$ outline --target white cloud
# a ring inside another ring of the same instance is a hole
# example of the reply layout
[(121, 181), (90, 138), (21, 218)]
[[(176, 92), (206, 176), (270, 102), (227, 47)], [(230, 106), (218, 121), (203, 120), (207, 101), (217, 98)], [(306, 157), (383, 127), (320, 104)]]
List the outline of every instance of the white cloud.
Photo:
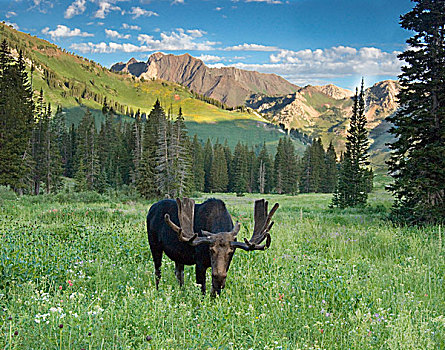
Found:
[(10, 11), (6, 13), (5, 17), (8, 18), (15, 16), (17, 16), (17, 13), (13, 11)]
[(184, 0), (173, 0), (171, 4), (184, 4), (185, 3)]
[(230, 51), (266, 51), (264, 52), (273, 51), (278, 51), (279, 49), (278, 47), (272, 46), (268, 46), (256, 44), (249, 44), (245, 43), (235, 46), (233, 46), (225, 48), (225, 50)]
[(33, 0), (32, 2), (33, 6), (32, 4), (28, 9), (29, 10), (37, 9), (39, 12), (43, 13), (47, 13), (48, 8), (53, 8), (54, 5), (52, 1), (46, 0)]
[(50, 30), (48, 26), (40, 31), (44, 34), (50, 35), (53, 39), (61, 37), (74, 37), (78, 36), (83, 37), (90, 37), (94, 36), (94, 35), (90, 33), (84, 32), (77, 28), (71, 29), (63, 25), (57, 25), (57, 28), (54, 30)]
[(64, 16), (66, 18), (71, 18), (76, 15), (82, 14), (85, 10), (86, 9), (85, 4), (86, 4), (86, 0), (75, 0), (66, 10)]
[(106, 36), (112, 38), (123, 39), (127, 39), (131, 37), (131, 35), (130, 34), (124, 35), (116, 31), (108, 29), (105, 29)]
[(108, 1), (99, 1), (99, 8), (96, 12), (94, 16), (96, 18), (105, 18), (110, 11), (119, 11), (122, 9), (119, 7), (114, 5), (112, 2)]
[(137, 31), (141, 30), (141, 27), (136, 25), (130, 25), (126, 23), (123, 23), (122, 26), (123, 29), (137, 30)]
[(203, 54), (197, 57), (196, 58), (201, 60), (205, 62), (217, 62), (225, 59), (223, 57), (212, 55)]
[(107, 53), (119, 51), (128, 52), (140, 52), (159, 51), (192, 50), (203, 51), (214, 50), (214, 46), (218, 43), (209, 41), (196, 42), (196, 37), (179, 28), (176, 32), (160, 33), (160, 39), (156, 39), (152, 35), (142, 34), (138, 34), (138, 40), (141, 45), (136, 45), (128, 43), (124, 44), (120, 44), (112, 42), (108, 43), (103, 42), (95, 44), (96, 43), (84, 43), (72, 44), (71, 48), (79, 51), (83, 53), (93, 52), (94, 53)]
[(5, 24), (12, 27), (16, 30), (19, 30), (19, 25), (18, 27), (17, 23), (6, 21), (5, 20)]
[(143, 44), (145, 44), (153, 50), (194, 50), (203, 51), (212, 50), (217, 43), (209, 41), (199, 42), (194, 41), (198, 32), (202, 34), (206, 32), (198, 30), (191, 30), (192, 33), (187, 32), (180, 28), (176, 32), (166, 33), (164, 32), (160, 34), (160, 40), (154, 39), (154, 37), (150, 35), (144, 34), (140, 34), (137, 39)]
[(202, 36), (208, 33), (206, 32), (198, 29), (195, 29), (191, 30), (187, 30), (187, 33), (191, 35), (191, 36), (196, 38), (200, 37), (204, 37)]
[(216, 11), (220, 11), (224, 8), (220, 7), (216, 7), (215, 9)]
[(248, 64), (239, 62), (234, 64), (237, 68), (252, 70), (256, 70), (265, 73), (274, 73), (282, 76), (293, 83), (301, 84), (326, 82), (335, 78), (358, 75), (361, 76), (395, 76), (399, 74), (402, 63), (397, 57), (400, 52), (385, 52), (380, 49), (372, 47), (364, 47), (359, 49), (343, 46), (331, 47), (333, 48), (311, 50), (311, 49), (297, 51), (283, 50), (276, 54), (271, 54), (269, 58), (271, 62), (264, 64)]
[[(135, 19), (142, 16), (148, 16), (146, 17), (156, 16), (160, 16), (155, 12), (143, 9), (139, 7), (133, 7), (132, 6), (131, 11), (127, 12), (128, 13), (133, 15), (133, 17), (131, 18)], [(123, 14), (127, 13), (124, 11), (121, 13)]]
[(284, 2), (277, 0), (247, 0), (244, 2), (256, 2), (260, 3), (275, 4), (281, 4)]

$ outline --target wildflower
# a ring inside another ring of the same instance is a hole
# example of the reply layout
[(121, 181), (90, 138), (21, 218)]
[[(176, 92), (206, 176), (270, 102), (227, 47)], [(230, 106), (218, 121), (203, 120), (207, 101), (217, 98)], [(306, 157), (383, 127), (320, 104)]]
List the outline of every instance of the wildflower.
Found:
[(59, 328), (62, 329), (63, 328), (63, 324), (59, 324)]
[(62, 290), (63, 287), (61, 286), (59, 286), (59, 290)]
[(68, 282), (69, 286), (73, 286), (73, 282), (72, 284), (71, 280), (68, 280)]
[(278, 300), (281, 300), (281, 302), (284, 298), (284, 294), (279, 293), (278, 296), (279, 294)]
[(151, 341), (152, 339), (152, 337), (148, 335), (146, 337), (146, 341)]
[(17, 336), (18, 335), (18, 331), (15, 331), (14, 334), (14, 336)]
[(322, 302), (324, 304), (327, 302), (323, 299)]
[(88, 336), (91, 336), (93, 334), (90, 332), (88, 332)]

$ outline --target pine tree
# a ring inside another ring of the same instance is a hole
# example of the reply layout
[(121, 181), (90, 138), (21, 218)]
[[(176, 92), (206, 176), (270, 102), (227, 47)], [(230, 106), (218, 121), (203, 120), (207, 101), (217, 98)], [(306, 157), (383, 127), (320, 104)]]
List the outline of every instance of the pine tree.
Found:
[(280, 138), (277, 148), (274, 164), (274, 177), (275, 191), (279, 194), (284, 193), (285, 189), (285, 154), (284, 143), (282, 138)]
[[(339, 183), (336, 190), (332, 204), (338, 207), (362, 206), (366, 205), (368, 194), (367, 190), (368, 186), (367, 166), (369, 165), (368, 157), (369, 141), (367, 137), (367, 130), (365, 129), (366, 121), (364, 99), (364, 84), (362, 79), (360, 95), (357, 88), (354, 99), (353, 112), (350, 121), (350, 126), (348, 130), (346, 148), (341, 166), (339, 179)], [(340, 191), (348, 191), (345, 193)]]
[(146, 198), (152, 198), (160, 195), (156, 182), (155, 176), (157, 163), (156, 162), (157, 156), (156, 152), (157, 148), (158, 137), (160, 121), (161, 119), (165, 120), (165, 114), (158, 99), (156, 101), (150, 113), (144, 126), (142, 138), (142, 152), (139, 166), (135, 169), (135, 173), (139, 173), (136, 184), (137, 188), (140, 194)]
[(40, 194), (40, 188), (42, 180), (45, 178), (45, 136), (49, 126), (47, 118), (46, 107), (43, 98), (43, 90), (41, 89), (36, 103), (35, 116), (35, 123), (32, 131), (31, 144), (31, 151), (32, 159), (30, 172), (32, 181), (31, 183), (32, 189), (32, 194), (36, 195)]
[(104, 177), (100, 171), (99, 148), (97, 139), (97, 135), (94, 118), (88, 108), (81, 121), (77, 130), (77, 141), (78, 141), (76, 154), (78, 167), (75, 178), (78, 180), (78, 187), (83, 190), (104, 190)]
[(190, 192), (192, 185), (192, 180), (191, 167), (192, 161), (190, 151), (190, 141), (188, 137), (187, 130), (182, 112), (182, 108), (180, 108), (178, 115), (172, 127), (171, 139), (169, 147), (169, 150), (171, 154), (171, 166), (173, 174), (174, 189), (171, 193), (171, 197), (182, 197)]
[(331, 141), (325, 155), (325, 175), (324, 180), (322, 184), (321, 191), (325, 193), (331, 193), (334, 191), (336, 184), (338, 180), (337, 157), (335, 149)]
[(228, 180), (227, 164), (225, 156), (224, 147), (220, 144), (215, 144), (214, 147), (214, 152), (213, 159), (211, 167), (210, 176), (210, 187), (212, 192), (227, 192)]
[(238, 142), (235, 148), (232, 163), (232, 168), (234, 175), (234, 186), (233, 190), (235, 191), (237, 195), (241, 195), (247, 191), (248, 181), (249, 177), (248, 166), (248, 150), (247, 145), (244, 145)]
[(17, 63), (12, 57), (7, 42), (3, 40), (0, 47), (0, 185), (6, 185), (10, 186), (19, 193), (23, 193), (25, 188), (29, 171), (27, 164), (30, 157), (29, 153), (31, 133), (33, 128), (33, 112), (34, 106), (32, 98), (32, 89), (26, 72), (24, 58), (20, 50)]
[(283, 188), (285, 193), (293, 194), (297, 193), (298, 185), (298, 175), (297, 158), (295, 154), (295, 149), (291, 139), (290, 138), (286, 138), (283, 143), (284, 147), (284, 160), (283, 169), (284, 173), (283, 180)]
[(195, 191), (204, 192), (204, 174), (205, 176), (204, 167), (204, 155), (202, 146), (198, 139), (195, 133), (191, 147), (193, 152), (192, 153), (193, 157), (192, 161), (193, 181)]
[(272, 163), (265, 144), (263, 142), (263, 146), (258, 156), (257, 162), (258, 172), (258, 191), (261, 193), (270, 193), (272, 189), (273, 179), (273, 172)]
[(389, 131), (398, 139), (390, 146), (392, 153), (389, 163), (389, 171), (395, 182), (388, 188), (396, 196), (392, 214), (394, 220), (415, 224), (444, 222), (445, 214), (445, 76), (445, 1), (415, 0), (415, 6), (411, 11), (401, 17), (401, 27), (416, 33), (407, 40), (408, 49), (398, 57), (407, 64), (402, 69), (402, 73), (399, 77), (401, 86), (398, 96), (400, 107), (396, 114), (389, 119), (395, 126)]
[(213, 158), (213, 148), (210, 139), (208, 138), (205, 144), (204, 149), (204, 191), (206, 192), (210, 192), (211, 190), (211, 170)]
[(63, 171), (60, 150), (57, 140), (57, 125), (52, 118), (51, 104), (48, 104), (45, 117), (43, 121), (45, 133), (43, 136), (43, 145), (42, 150), (44, 154), (43, 159), (43, 170), (44, 172), (43, 177), (45, 184), (46, 193), (53, 193), (60, 188), (61, 180), (61, 176)]
[(171, 126), (170, 122), (166, 117), (163, 109), (158, 121), (158, 130), (156, 143), (155, 175), (157, 190), (162, 197), (170, 197), (172, 192), (174, 192), (175, 181), (174, 180), (174, 169), (172, 169), (172, 163), (171, 152), (169, 152), (169, 140), (171, 132)]

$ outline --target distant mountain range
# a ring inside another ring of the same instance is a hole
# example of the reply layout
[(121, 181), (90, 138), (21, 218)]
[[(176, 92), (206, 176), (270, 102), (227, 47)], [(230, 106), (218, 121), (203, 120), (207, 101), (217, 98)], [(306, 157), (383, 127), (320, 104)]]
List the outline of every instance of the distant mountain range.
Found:
[[(338, 150), (344, 149), (345, 136), (348, 125), (348, 119), (352, 112), (352, 100), (353, 92), (330, 84), (323, 86), (311, 86), (299, 87), (276, 75), (259, 73), (254, 71), (247, 71), (235, 68), (209, 68), (202, 61), (187, 54), (178, 56), (155, 53), (150, 56), (147, 62), (140, 62), (133, 58), (126, 63), (117, 63), (110, 68), (115, 71), (131, 74), (141, 79), (160, 79), (178, 83), (188, 87), (198, 93), (220, 101), (230, 106), (236, 106), (243, 105), (252, 109), (272, 123), (281, 124), (288, 129), (295, 128), (313, 137), (322, 137), (325, 144), (332, 141)], [(377, 83), (365, 91), (366, 105), (366, 113), (372, 146), (373, 155), (377, 155), (388, 150), (385, 144), (391, 140), (391, 135), (387, 133), (389, 126), (385, 119), (396, 111), (398, 106), (396, 96), (400, 86), (397, 81), (387, 80)]]
[(220, 101), (230, 107), (244, 105), (246, 99), (252, 94), (259, 93), (271, 96), (281, 95), (296, 91), (300, 88), (279, 76), (274, 74), (265, 74), (254, 71), (248, 71), (232, 67), (214, 68), (207, 67), (204, 62), (187, 54), (177, 56), (170, 54), (164, 54), (159, 52), (151, 55), (147, 62), (140, 62), (133, 58), (126, 63), (121, 62), (114, 64), (111, 68), (112, 71), (129, 73), (139, 78), (150, 79), (161, 79), (181, 84), (198, 93)]
[[(61, 105), (66, 113), (68, 124), (79, 121), (87, 107), (93, 110), (99, 124), (103, 116), (100, 111), (105, 98), (122, 115), (138, 109), (148, 114), (157, 98), (167, 108), (173, 107), (173, 115), (182, 107), (191, 135), (196, 134), (203, 140), (209, 137), (223, 141), (227, 139), (232, 146), (241, 141), (251, 144), (267, 143), (272, 151), (283, 133), (269, 124), (282, 124), (287, 128), (295, 128), (313, 137), (321, 137), (325, 146), (332, 140), (338, 150), (343, 150), (348, 121), (352, 108), (352, 92), (333, 85), (299, 87), (274, 74), (266, 74), (229, 67), (223, 68), (209, 68), (202, 61), (187, 54), (178, 56), (156, 53), (150, 56), (147, 62), (139, 62), (133, 59), (126, 63), (116, 63), (110, 70), (92, 61), (71, 53), (47, 41), (15, 30), (4, 23), (0, 23), (0, 40), (7, 39), (16, 56), (18, 48), (23, 51), (28, 65), (34, 64), (33, 87), (36, 92), (43, 88), (45, 100), (55, 105)], [(388, 154), (386, 143), (392, 139), (388, 131), (391, 125), (385, 119), (397, 110), (396, 95), (400, 85), (395, 81), (386, 80), (378, 83), (366, 90), (367, 119), (370, 135), (373, 164), (382, 165)], [(207, 103), (195, 93), (220, 101), (228, 106), (244, 106), (243, 110), (232, 111)], [(301, 155), (305, 145), (296, 139), (297, 150)]]

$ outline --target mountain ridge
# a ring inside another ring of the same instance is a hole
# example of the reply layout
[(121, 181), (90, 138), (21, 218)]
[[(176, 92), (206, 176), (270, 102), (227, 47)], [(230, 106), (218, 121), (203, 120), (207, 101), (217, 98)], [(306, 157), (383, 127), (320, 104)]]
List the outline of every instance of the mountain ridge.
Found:
[(111, 70), (119, 72), (120, 71), (131, 74), (139, 78), (148, 79), (160, 79), (178, 83), (185, 86), (198, 93), (220, 101), (230, 107), (234, 107), (242, 105), (249, 96), (254, 93), (264, 93), (268, 95), (280, 95), (295, 91), (300, 87), (287, 81), (283, 78), (275, 74), (267, 74), (254, 71), (248, 71), (233, 67), (225, 67), (219, 68), (209, 67), (201, 60), (192, 56), (188, 53), (181, 55), (165, 54), (157, 52), (149, 56), (147, 62), (141, 62), (130, 59), (127, 63), (119, 62), (111, 66)]

